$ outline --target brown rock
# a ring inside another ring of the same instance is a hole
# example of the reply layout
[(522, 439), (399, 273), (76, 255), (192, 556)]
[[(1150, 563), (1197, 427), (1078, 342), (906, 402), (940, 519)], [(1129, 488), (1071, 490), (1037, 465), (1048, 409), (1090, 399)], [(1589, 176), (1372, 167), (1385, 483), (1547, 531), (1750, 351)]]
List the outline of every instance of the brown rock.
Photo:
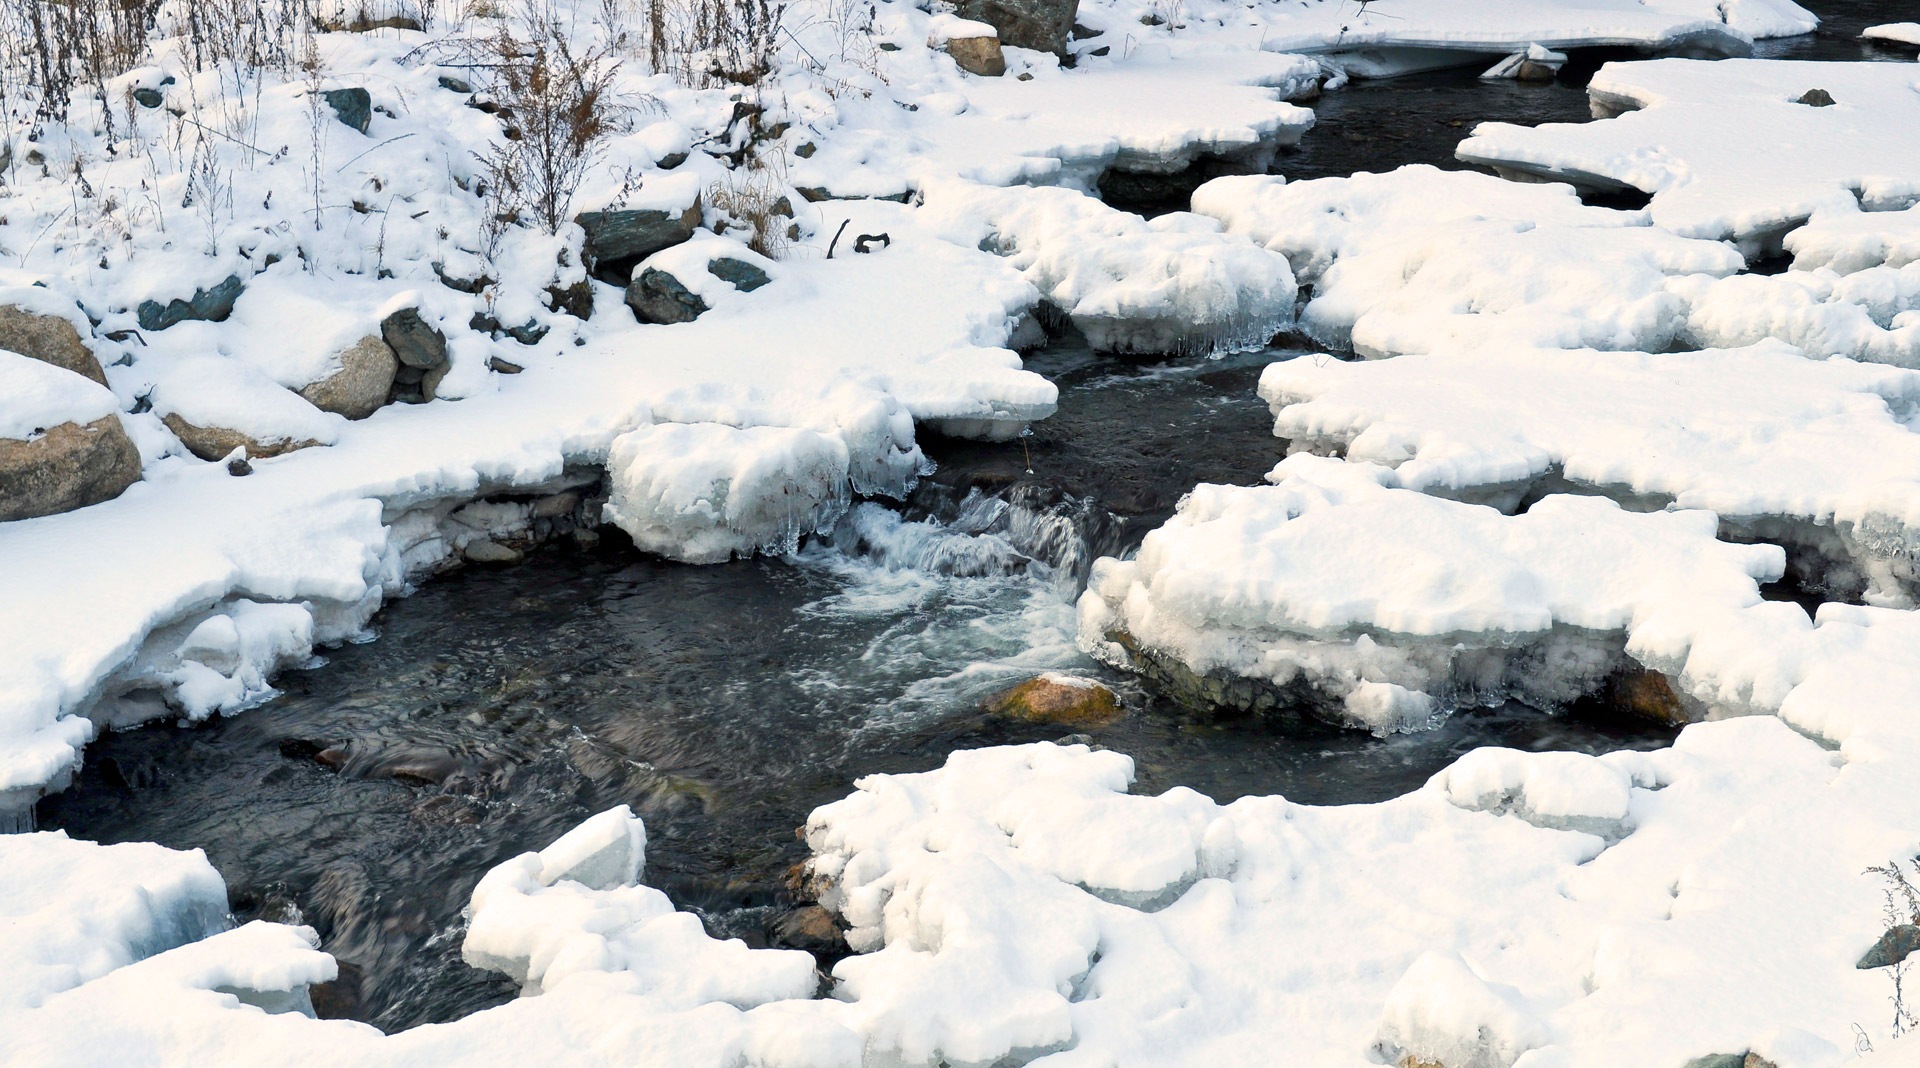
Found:
[(1552, 65), (1529, 59), (1521, 62), (1514, 72), (1514, 79), (1526, 83), (1550, 83), (1556, 80), (1557, 70)]
[(963, 71), (982, 76), (997, 77), (1005, 73), (1006, 65), (1000, 41), (996, 36), (952, 38), (946, 44), (946, 49)]
[(299, 389), (300, 395), (319, 408), (356, 420), (365, 418), (387, 402), (400, 363), (391, 348), (378, 336), (368, 335), (339, 355), (343, 370)]
[(176, 414), (168, 413), (162, 420), (195, 456), (208, 461), (217, 461), (229, 455), (236, 448), (244, 448), (250, 458), (256, 459), (276, 456), (320, 444), (317, 440), (306, 439), (297, 441), (281, 439), (261, 441), (238, 431), (216, 427), (200, 427), (188, 422)]
[(818, 904), (796, 908), (782, 916), (776, 923), (772, 932), (775, 943), (780, 946), (811, 951), (828, 950), (844, 947), (844, 936), (831, 913)]
[(61, 317), (31, 313), (17, 306), (0, 306), (0, 347), (74, 372), (102, 385), (108, 384), (97, 360), (83, 342), (72, 323)]
[(87, 424), (63, 423), (30, 440), (0, 439), (0, 522), (65, 512), (115, 498), (141, 476), (140, 454), (115, 415), (109, 415)]
[(1041, 676), (1002, 693), (987, 701), (986, 708), (991, 713), (1030, 722), (1080, 727), (1106, 725), (1119, 715), (1119, 706), (1114, 693), (1105, 686), (1089, 681)]
[(1607, 710), (1622, 715), (1677, 727), (1693, 722), (1700, 717), (1674, 689), (1670, 680), (1659, 672), (1643, 669), (1622, 672), (1610, 679), (1601, 697)]

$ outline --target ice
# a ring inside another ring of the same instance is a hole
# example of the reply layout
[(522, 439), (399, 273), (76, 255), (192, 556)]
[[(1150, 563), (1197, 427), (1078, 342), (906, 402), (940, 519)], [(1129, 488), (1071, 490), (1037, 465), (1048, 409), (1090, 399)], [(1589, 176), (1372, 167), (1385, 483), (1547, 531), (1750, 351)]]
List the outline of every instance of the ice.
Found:
[(957, 240), (989, 245), (1009, 257), (1055, 311), (1070, 320), (1096, 351), (1136, 354), (1168, 353), (1214, 355), (1260, 346), (1292, 322), (1296, 285), (1287, 261), (1240, 236), (1223, 233), (1215, 221), (1187, 213), (1168, 213), (1149, 220), (1110, 208), (1091, 196), (1060, 188), (993, 188), (949, 183), (928, 188), (928, 210), (948, 223)]
[[(1220, 686), (1231, 703), (1278, 711), (1303, 700), (1324, 720), (1386, 732), (1430, 727), (1435, 712), (1518, 697), (1549, 708), (1570, 703), (1628, 666), (1621, 655), (1641, 626), (1682, 634), (1706, 606), (1732, 611), (1761, 601), (1756, 582), (1779, 577), (1785, 558), (1775, 546), (1735, 546), (1716, 541), (1717, 516), (1696, 510), (1636, 515), (1600, 497), (1548, 496), (1517, 517), (1396, 487), (1395, 473), (1382, 466), (1301, 455), (1279, 464), (1266, 487), (1197, 486), (1168, 523), (1148, 534), (1135, 560), (1101, 559), (1079, 606), (1082, 648), (1116, 666), (1165, 674), (1177, 663), (1203, 693)], [(1245, 701), (1232, 683), (1207, 682), (1209, 676), (1251, 680), (1257, 685)]]
[(1881, 24), (1868, 27), (1861, 34), (1862, 38), (1871, 41), (1883, 41), (1920, 47), (1920, 23), (1911, 22)]
[(1747, 275), (1721, 279), (1691, 278), (1670, 282), (1670, 288), (1688, 303), (1683, 340), (1697, 346), (1728, 347), (1750, 345), (1768, 337), (1784, 341), (1815, 357), (1837, 356), (1904, 367), (1920, 367), (1920, 314), (1920, 264), (1901, 268), (1873, 267), (1843, 276), (1826, 269), (1790, 271), (1773, 276)]
[[(1920, 125), (1920, 70), (1909, 64), (1760, 60), (1704, 61), (1666, 59), (1607, 64), (1588, 85), (1595, 107), (1618, 117), (1585, 124), (1546, 124), (1532, 128), (1484, 122), (1457, 149), (1458, 158), (1512, 173), (1611, 189), (1634, 188), (1652, 195), (1651, 216), (1655, 224), (1686, 237), (1739, 240), (1748, 252), (1775, 252), (1784, 233), (1816, 213), (1906, 208), (1920, 198), (1920, 144), (1888, 133)], [(1836, 102), (1828, 107), (1797, 102), (1814, 89), (1825, 90)]]
[(227, 901), (225, 885), (200, 850), (181, 852), (146, 843), (99, 844), (69, 839), (63, 831), (0, 835), (0, 1013), (10, 1014), (39, 1005), (51, 997), (144, 958), (211, 935), (226, 927)]
[(1416, 165), (1385, 173), (1287, 183), (1280, 177), (1229, 177), (1212, 180), (1194, 194), (1194, 209), (1286, 256), (1313, 296), (1301, 312), (1301, 330), (1323, 344), (1374, 356), (1427, 351), (1450, 344), (1534, 344), (1548, 347), (1663, 348), (1673, 340), (1684, 320), (1685, 304), (1666, 290), (1669, 277), (1694, 273), (1727, 275), (1745, 266), (1739, 253), (1720, 243), (1685, 239), (1647, 225), (1645, 215), (1582, 206), (1569, 187), (1520, 185), (1480, 174)]
[(1865, 212), (1851, 208), (1816, 212), (1807, 224), (1790, 232), (1785, 239), (1785, 249), (1793, 254), (1794, 269), (1811, 270), (1826, 267), (1843, 274), (1878, 266), (1902, 267), (1920, 260), (1920, 204), (1900, 212)]
[(118, 412), (119, 404), (111, 392), (77, 373), (6, 350), (0, 350), (0, 394), (8, 402), (0, 408), (0, 438), (29, 439), (49, 428), (70, 422), (85, 425)]
[(1430, 354), (1360, 364), (1309, 357), (1272, 365), (1263, 374), (1260, 393), (1276, 411), (1276, 432), (1296, 450), (1341, 451), (1350, 459), (1393, 465), (1399, 485), (1515, 507), (1531, 489), (1561, 479), (1644, 506), (1710, 509), (1736, 529), (1763, 529), (1769, 537), (1818, 546), (1823, 537), (1839, 537), (1822, 551), (1861, 570), (1855, 579), (1831, 578), (1840, 586), (1899, 603), (1913, 583), (1914, 531), (1920, 528), (1920, 437), (1912, 429), (1920, 378), (1910, 372), (1842, 359), (1814, 360), (1777, 341), (1740, 349), (1661, 354), (1495, 348)]

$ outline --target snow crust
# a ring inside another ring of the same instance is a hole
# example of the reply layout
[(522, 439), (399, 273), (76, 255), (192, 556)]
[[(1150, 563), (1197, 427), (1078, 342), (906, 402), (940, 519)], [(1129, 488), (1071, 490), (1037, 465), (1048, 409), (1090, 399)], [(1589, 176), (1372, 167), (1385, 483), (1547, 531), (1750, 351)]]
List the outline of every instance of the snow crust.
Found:
[(6, 350), (0, 350), (0, 394), (8, 401), (0, 410), (0, 439), (29, 439), (52, 427), (67, 423), (87, 424), (117, 412), (119, 405), (111, 392), (77, 373)]
[[(1631, 187), (1652, 195), (1651, 214), (1654, 223), (1685, 237), (1740, 240), (1750, 249), (1776, 248), (1781, 233), (1819, 211), (1885, 210), (1909, 207), (1920, 197), (1920, 145), (1889, 133), (1920, 124), (1920, 71), (1907, 64), (1756, 60), (1713, 61), (1665, 59), (1607, 64), (1589, 84), (1589, 96), (1618, 117), (1585, 124), (1546, 124), (1531, 128), (1484, 122), (1456, 149), (1459, 159), (1512, 171), (1607, 188)], [(1826, 90), (1836, 102), (1823, 108), (1796, 102), (1813, 88)]]

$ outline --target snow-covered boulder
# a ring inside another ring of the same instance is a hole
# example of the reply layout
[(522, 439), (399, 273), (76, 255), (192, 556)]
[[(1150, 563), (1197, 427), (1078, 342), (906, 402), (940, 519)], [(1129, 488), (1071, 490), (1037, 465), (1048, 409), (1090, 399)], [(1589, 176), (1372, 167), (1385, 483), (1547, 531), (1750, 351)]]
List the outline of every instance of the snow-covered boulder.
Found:
[(74, 372), (104, 386), (107, 382), (98, 360), (84, 342), (79, 328), (86, 321), (69, 301), (64, 301), (48, 287), (0, 285), (0, 349), (25, 355)]
[(304, 398), (277, 383), (249, 363), (218, 356), (199, 356), (180, 359), (164, 370), (149, 395), (153, 410), (192, 453), (207, 461), (221, 460), (239, 447), (251, 458), (271, 457), (307, 447), (334, 444), (345, 421), (340, 415), (322, 411)]
[(1065, 188), (992, 188), (947, 182), (928, 190), (928, 209), (946, 221), (957, 238), (985, 244), (1010, 257), (1054, 311), (1073, 324), (1097, 351), (1137, 354), (1175, 353), (1213, 355), (1262, 345), (1293, 321), (1296, 282), (1286, 260), (1237, 235), (1223, 233), (1214, 220), (1178, 211), (1149, 220), (1108, 207), (1093, 197)]
[(64, 512), (113, 499), (141, 477), (141, 456), (122, 426), (117, 398), (104, 387), (58, 365), (0, 349), (0, 522)]
[[(1786, 231), (1820, 210), (1904, 208), (1920, 198), (1920, 144), (1892, 132), (1920, 126), (1920, 75), (1904, 64), (1761, 60), (1718, 62), (1667, 59), (1610, 64), (1595, 75), (1588, 89), (1598, 108), (1623, 113), (1602, 122), (1524, 126), (1484, 122), (1457, 147), (1458, 158), (1504, 171), (1602, 188), (1633, 188), (1652, 195), (1653, 222), (1683, 236), (1737, 240), (1749, 252), (1774, 252)], [(1822, 108), (1798, 102), (1813, 89), (1824, 90), (1836, 103)]]
[(654, 254), (636, 266), (624, 299), (641, 322), (663, 324), (690, 322), (705, 313), (765, 286), (780, 272), (777, 264), (739, 241), (705, 232), (672, 248)]
[(1868, 27), (1861, 34), (1862, 38), (1869, 41), (1920, 48), (1920, 22), (1900, 22), (1880, 24)]
[(1444, 1068), (1510, 1068), (1523, 1053), (1549, 1043), (1552, 1031), (1528, 1011), (1517, 991), (1502, 984), (1488, 984), (1455, 952), (1428, 952), (1415, 961), (1390, 992), (1375, 1043), (1390, 1063), (1440, 1066)]
[(1100, 559), (1079, 605), (1081, 647), (1115, 666), (1143, 671), (1179, 698), (1203, 706), (1225, 704), (1288, 718), (1302, 716), (1383, 733), (1422, 729), (1453, 709), (1517, 698), (1544, 709), (1568, 705), (1629, 667), (1625, 650), (1636, 627), (1668, 628), (1681, 637), (1704, 606), (1733, 611), (1760, 602), (1757, 582), (1779, 577), (1785, 558), (1775, 546), (1736, 546), (1716, 541), (1717, 517), (1705, 511), (1634, 514), (1601, 497), (1549, 496), (1518, 516), (1398, 488), (1392, 470), (1301, 454), (1279, 464), (1260, 488), (1201, 484), (1184, 499), (1172, 520), (1147, 535), (1135, 560)]

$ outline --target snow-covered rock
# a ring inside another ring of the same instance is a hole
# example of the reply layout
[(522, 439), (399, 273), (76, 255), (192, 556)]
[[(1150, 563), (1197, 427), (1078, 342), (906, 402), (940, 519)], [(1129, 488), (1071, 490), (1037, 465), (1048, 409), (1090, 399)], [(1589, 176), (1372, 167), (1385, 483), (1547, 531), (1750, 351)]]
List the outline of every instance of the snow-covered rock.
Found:
[(148, 396), (152, 409), (197, 457), (219, 461), (237, 448), (244, 448), (250, 457), (269, 457), (312, 446), (334, 444), (346, 420), (338, 414), (322, 411), (248, 362), (216, 356), (188, 356), (169, 365)]
[(1757, 583), (1779, 577), (1785, 559), (1776, 546), (1735, 546), (1716, 541), (1717, 516), (1699, 511), (1635, 514), (1601, 497), (1548, 496), (1517, 517), (1396, 487), (1392, 470), (1302, 454), (1279, 464), (1264, 487), (1198, 486), (1170, 520), (1147, 535), (1135, 560), (1100, 559), (1079, 605), (1082, 648), (1110, 663), (1176, 679), (1174, 691), (1202, 705), (1235, 704), (1255, 710), (1296, 715), (1305, 707), (1322, 720), (1384, 732), (1422, 729), (1455, 708), (1516, 698), (1548, 709), (1572, 703), (1629, 666), (1623, 655), (1637, 627), (1654, 627), (1683, 642), (1688, 620), (1759, 603)]
[(69, 369), (0, 349), (0, 522), (50, 515), (82, 508), (115, 498), (141, 477), (140, 454), (119, 419), (117, 398), (105, 388)]
[[(1587, 124), (1545, 124), (1531, 128), (1502, 123), (1482, 123), (1457, 149), (1458, 158), (1512, 173), (1605, 188), (1632, 188), (1651, 194), (1654, 223), (1685, 237), (1738, 240), (1747, 251), (1776, 251), (1785, 232), (1820, 210), (1905, 208), (1920, 198), (1920, 146), (1892, 132), (1920, 125), (1920, 74), (1910, 64), (1745, 60), (1723, 62), (1665, 59), (1606, 65), (1588, 86), (1596, 107), (1618, 116)], [(1836, 103), (1821, 108), (1798, 101), (1814, 89), (1824, 90)]]

